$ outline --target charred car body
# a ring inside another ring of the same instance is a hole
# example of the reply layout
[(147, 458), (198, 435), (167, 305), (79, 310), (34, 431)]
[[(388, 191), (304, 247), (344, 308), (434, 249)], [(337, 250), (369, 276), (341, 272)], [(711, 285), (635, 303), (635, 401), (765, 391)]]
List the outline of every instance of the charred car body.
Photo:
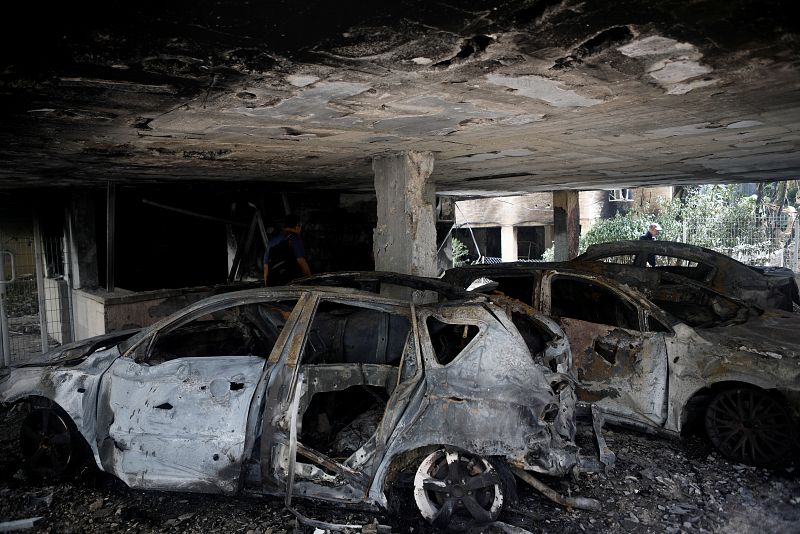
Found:
[(464, 288), (476, 282), (530, 304), (557, 321), (569, 338), (573, 354), (573, 367), (579, 381), (578, 397), (601, 406), (609, 421), (677, 435), (692, 421), (702, 421), (714, 446), (729, 458), (749, 463), (772, 465), (782, 462), (793, 449), (800, 405), (800, 316), (783, 310), (759, 310), (678, 275), (647, 269), (589, 262), (547, 263), (460, 267), (447, 272), (444, 279)]
[[(581, 456), (574, 441), (576, 401), (568, 370), (571, 356), (563, 332), (549, 319), (532, 313), (520, 318), (481, 296), (467, 301), (421, 306), (348, 289), (295, 287), (241, 291), (205, 299), (141, 331), (83, 341), (46, 355), (41, 362), (11, 369), (0, 381), (0, 403), (23, 403), (32, 408), (22, 424), (20, 440), (26, 467), (31, 475), (59, 477), (67, 473), (85, 448), (100, 468), (136, 488), (233, 494), (244, 491), (295, 496), (386, 508), (388, 495), (404, 474), (414, 479), (408, 492), (425, 518), (439, 527), (458, 528), (494, 520), (514, 492), (509, 467), (550, 475), (605, 468), (596, 456)], [(598, 450), (611, 458), (598, 435)]]
[(705, 248), (684, 243), (655, 240), (633, 240), (603, 243), (590, 246), (585, 253), (577, 257), (575, 261), (598, 261), (628, 265), (645, 268), (648, 258), (654, 260), (655, 269), (683, 276), (710, 286), (717, 291), (765, 309), (773, 308), (791, 311), (800, 307), (800, 296), (793, 271), (784, 267), (771, 267), (749, 266), (721, 253)]

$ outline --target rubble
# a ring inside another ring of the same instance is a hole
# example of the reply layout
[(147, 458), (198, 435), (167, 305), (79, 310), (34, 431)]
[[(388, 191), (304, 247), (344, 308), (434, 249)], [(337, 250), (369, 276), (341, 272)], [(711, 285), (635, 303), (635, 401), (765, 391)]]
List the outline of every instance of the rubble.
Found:
[[(796, 462), (787, 468), (769, 470), (727, 462), (700, 436), (689, 436), (683, 440), (665, 440), (618, 429), (606, 429), (605, 435), (610, 447), (617, 453), (617, 463), (608, 476), (601, 474), (581, 474), (580, 485), (556, 478), (541, 477), (557, 492), (574, 497), (594, 498), (602, 502), (602, 512), (563, 509), (523, 483), (518, 483), (519, 502), (500, 516), (497, 523), (483, 532), (526, 532), (557, 531), (566, 533), (657, 532), (683, 533), (722, 532), (794, 532), (800, 518), (800, 471)], [(226, 497), (213, 495), (131, 490), (114, 478), (94, 471), (83, 471), (75, 480), (52, 486), (39, 486), (27, 481), (14, 458), (13, 414), (0, 414), (0, 458), (7, 467), (0, 475), (0, 523), (42, 516), (35, 532), (211, 533), (290, 534), (303, 532), (281, 498), (257, 497)], [(392, 533), (430, 534), (435, 528), (402, 514), (391, 515), (355, 511), (297, 499), (292, 502), (305, 516), (334, 523), (391, 526)]]

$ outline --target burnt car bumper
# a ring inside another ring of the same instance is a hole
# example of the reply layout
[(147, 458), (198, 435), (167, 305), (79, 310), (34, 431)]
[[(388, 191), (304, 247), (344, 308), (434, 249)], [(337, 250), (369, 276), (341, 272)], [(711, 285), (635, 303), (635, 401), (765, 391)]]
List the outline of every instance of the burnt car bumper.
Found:
[[(571, 473), (592, 472), (606, 472), (615, 464), (616, 456), (608, 447), (602, 432), (605, 421), (602, 410), (596, 405), (576, 400), (572, 388), (562, 391), (559, 417), (550, 425), (540, 428), (538, 432), (527, 435), (525, 446), (518, 454), (508, 457), (508, 461), (519, 469), (543, 474), (561, 476)], [(594, 446), (594, 451), (582, 450), (575, 442), (577, 427), (575, 421), (580, 421), (582, 430), (588, 427)]]

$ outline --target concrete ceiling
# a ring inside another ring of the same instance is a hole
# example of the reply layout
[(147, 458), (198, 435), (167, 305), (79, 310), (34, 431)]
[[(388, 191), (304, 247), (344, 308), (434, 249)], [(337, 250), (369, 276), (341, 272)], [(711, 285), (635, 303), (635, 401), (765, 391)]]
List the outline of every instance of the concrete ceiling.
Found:
[(206, 180), (277, 182), (285, 185), (355, 191), (373, 190), (371, 157), (389, 151), (426, 150), (435, 152), (434, 178), (438, 193), (492, 195), (558, 189), (598, 189), (638, 185), (725, 182), (794, 178), (800, 175), (800, 24), (790, 1), (630, 1), (598, 2), (541, 0), (485, 1), (306, 2), (243, 0), (194, 2), (67, 3), (50, 11), (32, 3), (19, 18), (5, 17), (0, 82), (0, 189), (104, 183), (108, 180), (136, 183)]

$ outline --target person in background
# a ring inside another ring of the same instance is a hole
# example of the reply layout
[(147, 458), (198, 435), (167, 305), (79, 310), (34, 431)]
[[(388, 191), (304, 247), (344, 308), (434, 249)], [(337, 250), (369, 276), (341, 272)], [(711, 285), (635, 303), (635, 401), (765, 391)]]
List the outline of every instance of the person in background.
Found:
[[(647, 232), (641, 236), (640, 236), (639, 240), (656, 240), (657, 237), (662, 229), (658, 223), (653, 222), (649, 224)], [(654, 267), (656, 266), (656, 256), (653, 254), (649, 254), (647, 258), (647, 265)]]
[(284, 220), (283, 229), (280, 233), (270, 239), (264, 255), (264, 286), (274, 286), (283, 285), (294, 279), (310, 275), (311, 271), (306, 258), (305, 247), (301, 236), (302, 226), (299, 217), (293, 214), (288, 214)]

